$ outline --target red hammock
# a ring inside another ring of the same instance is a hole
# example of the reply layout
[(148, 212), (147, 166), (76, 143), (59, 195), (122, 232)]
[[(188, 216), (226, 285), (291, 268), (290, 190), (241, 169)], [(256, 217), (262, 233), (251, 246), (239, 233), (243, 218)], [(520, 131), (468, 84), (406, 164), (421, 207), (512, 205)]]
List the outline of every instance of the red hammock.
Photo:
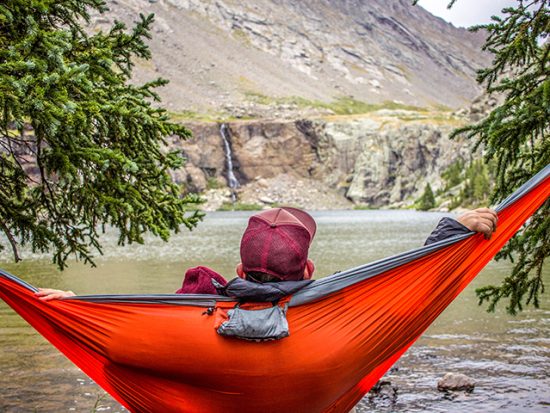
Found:
[[(287, 315), (291, 336), (280, 340), (258, 343), (223, 337), (217, 334), (215, 328), (235, 301), (212, 295), (84, 296), (44, 303), (33, 296), (34, 288), (13, 276), (0, 272), (0, 297), (97, 383), (132, 412), (345, 412), (352, 408), (371, 387), (426, 329), (550, 195), (550, 166), (546, 168), (499, 207), (499, 225), (491, 240), (485, 240), (481, 234), (459, 236), (313, 282), (291, 298)], [(266, 304), (258, 304), (251, 307), (260, 308)]]

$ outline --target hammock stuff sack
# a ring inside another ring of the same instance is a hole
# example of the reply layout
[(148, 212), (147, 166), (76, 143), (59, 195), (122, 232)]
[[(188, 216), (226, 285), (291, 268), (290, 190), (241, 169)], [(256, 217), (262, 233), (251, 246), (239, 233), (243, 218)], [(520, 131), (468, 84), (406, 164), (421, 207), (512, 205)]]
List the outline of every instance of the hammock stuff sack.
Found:
[[(550, 192), (550, 165), (543, 170), (497, 207), (499, 217), (498, 228), (489, 241), (480, 234), (464, 234), (315, 281), (278, 304), (288, 308), (286, 314), (290, 335), (279, 340), (256, 342), (221, 336), (216, 331), (236, 302), (226, 297), (211, 295), (92, 295), (47, 302), (40, 301), (33, 296), (34, 287), (7, 273), (0, 273), (0, 297), (101, 387), (132, 412), (346, 412), (354, 406), (467, 285), (537, 209), (548, 199)], [(249, 310), (269, 308), (271, 303), (249, 303), (240, 306)]]

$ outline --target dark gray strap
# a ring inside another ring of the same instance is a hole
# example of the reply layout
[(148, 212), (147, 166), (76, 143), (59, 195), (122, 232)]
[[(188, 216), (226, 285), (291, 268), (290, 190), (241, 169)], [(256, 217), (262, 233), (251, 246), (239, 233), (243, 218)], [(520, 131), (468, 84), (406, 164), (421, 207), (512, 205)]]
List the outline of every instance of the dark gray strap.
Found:
[(246, 280), (239, 278), (235, 278), (223, 287), (218, 283), (214, 283), (219, 294), (236, 299), (240, 301), (257, 302), (273, 302), (292, 294), (310, 284), (312, 280), (271, 282), (261, 283)]

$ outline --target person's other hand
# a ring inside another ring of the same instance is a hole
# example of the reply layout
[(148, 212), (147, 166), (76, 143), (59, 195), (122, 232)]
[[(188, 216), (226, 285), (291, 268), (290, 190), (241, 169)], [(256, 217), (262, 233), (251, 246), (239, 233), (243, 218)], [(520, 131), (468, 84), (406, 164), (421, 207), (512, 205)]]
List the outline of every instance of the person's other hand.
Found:
[(486, 239), (490, 239), (492, 233), (496, 230), (498, 218), (497, 214), (494, 210), (487, 208), (478, 208), (464, 213), (457, 218), (457, 221), (472, 231), (483, 233)]
[(67, 291), (45, 288), (39, 288), (35, 295), (38, 298), (43, 301), (49, 301), (63, 298), (72, 297), (76, 295), (73, 291)]

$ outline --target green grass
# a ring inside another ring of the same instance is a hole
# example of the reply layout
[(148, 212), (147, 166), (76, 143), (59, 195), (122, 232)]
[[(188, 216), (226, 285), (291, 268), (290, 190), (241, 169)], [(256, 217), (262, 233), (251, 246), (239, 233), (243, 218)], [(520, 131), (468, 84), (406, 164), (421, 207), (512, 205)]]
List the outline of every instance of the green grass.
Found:
[(219, 189), (225, 186), (215, 177), (210, 177), (207, 179), (206, 188), (209, 189)]
[[(370, 113), (385, 109), (388, 110), (405, 110), (419, 113), (428, 114), (435, 120), (446, 121), (450, 119), (447, 113), (451, 110), (443, 105), (436, 105), (429, 108), (403, 104), (392, 101), (386, 101), (382, 103), (369, 103), (349, 97), (342, 97), (330, 102), (325, 102), (317, 100), (310, 100), (299, 96), (281, 97), (275, 97), (269, 96), (253, 91), (248, 91), (244, 93), (248, 101), (260, 105), (268, 106), (285, 105), (295, 106), (297, 110), (310, 108), (328, 110), (337, 115), (358, 115)], [(186, 110), (179, 112), (170, 112), (169, 114), (172, 120), (177, 122), (182, 121), (222, 122), (253, 119), (253, 117), (241, 117), (237, 118), (224, 112), (212, 112), (202, 113), (190, 110)], [(406, 121), (417, 120), (423, 117), (411, 113), (411, 115), (398, 115), (400, 119)], [(441, 113), (441, 115), (433, 114), (433, 112)]]
[(356, 100), (352, 98), (341, 98), (326, 105), (327, 108), (340, 115), (348, 115), (368, 113), (384, 109), (395, 110), (405, 110), (421, 112), (427, 109), (410, 105), (406, 105), (389, 101), (379, 104), (374, 104)]
[(180, 112), (169, 112), (168, 114), (170, 118), (173, 122), (183, 122), (194, 121), (210, 123), (227, 122), (241, 120), (253, 119), (253, 117), (248, 117), (244, 116), (238, 118), (230, 115), (224, 112), (209, 112), (203, 113), (189, 110), (185, 110)]
[(250, 40), (247, 34), (243, 29), (239, 28), (234, 28), (236, 29), (232, 29), (232, 34), (234, 38), (244, 43), (244, 44), (251, 45)]
[(263, 206), (259, 204), (250, 204), (237, 202), (233, 203), (228, 202), (224, 202), (218, 209), (218, 211), (255, 211), (260, 210), (264, 207)]
[(245, 95), (251, 101), (258, 104), (267, 105), (285, 104), (290, 105), (294, 105), (298, 108), (314, 108), (330, 110), (338, 115), (349, 115), (369, 113), (383, 109), (396, 110), (405, 110), (426, 112), (426, 108), (389, 101), (377, 104), (369, 103), (348, 97), (342, 97), (330, 102), (326, 102), (315, 100), (311, 100), (296, 96), (286, 97), (272, 97), (254, 92), (246, 92)]
[(462, 119), (452, 116), (450, 112), (446, 113), (438, 112), (435, 113), (431, 112), (430, 113), (418, 114), (403, 115), (399, 115), (395, 118), (405, 122), (414, 121), (427, 121), (431, 123), (439, 124), (452, 125), (458, 127), (466, 123)]
[(101, 393), (96, 396), (96, 400), (92, 408), (91, 413), (97, 413), (101, 408), (103, 411), (104, 405), (103, 407), (102, 402), (108, 397), (107, 393)]

